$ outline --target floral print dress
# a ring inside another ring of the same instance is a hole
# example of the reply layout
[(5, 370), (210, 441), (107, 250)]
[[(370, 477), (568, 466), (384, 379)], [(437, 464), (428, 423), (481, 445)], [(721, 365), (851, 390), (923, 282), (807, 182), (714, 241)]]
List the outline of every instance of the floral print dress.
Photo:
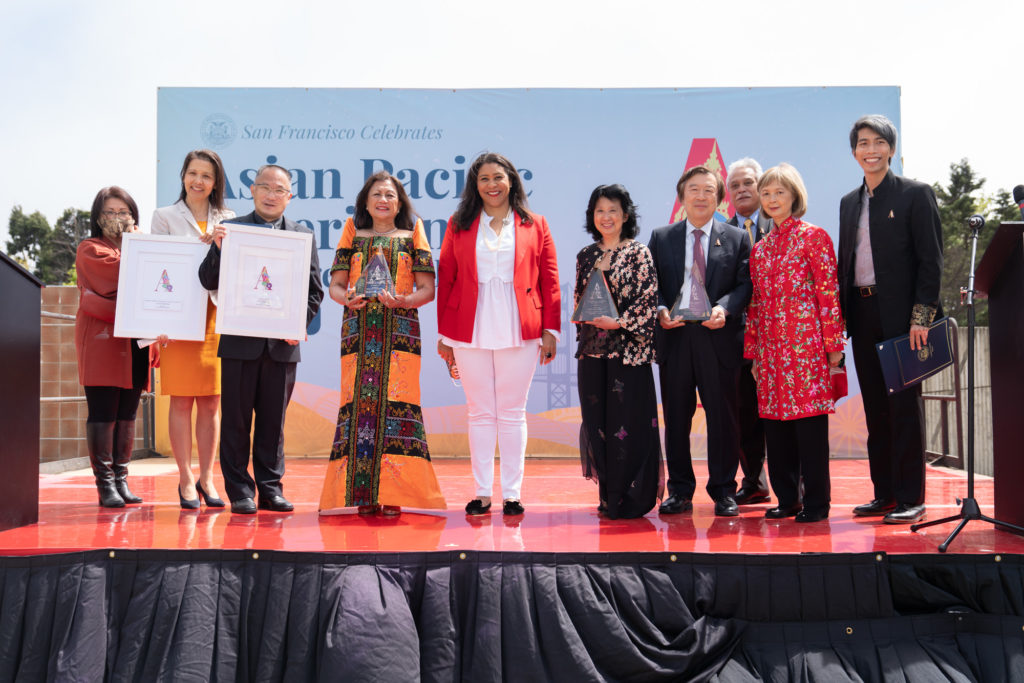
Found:
[[(641, 517), (650, 511), (661, 497), (664, 487), (656, 398), (651, 363), (654, 358), (654, 330), (657, 308), (657, 280), (650, 250), (642, 243), (631, 239), (607, 253), (601, 266), (618, 313), (620, 329), (606, 330), (584, 323), (577, 326), (578, 387), (581, 411), (580, 451), (583, 476), (597, 480), (600, 512), (613, 519)], [(577, 305), (604, 252), (597, 243), (586, 247), (578, 253), (575, 298)]]
[(754, 293), (748, 308), (744, 348), (744, 357), (756, 360), (758, 369), (757, 393), (761, 418), (789, 420), (834, 412), (830, 373), (825, 353), (842, 351), (844, 347), (844, 326), (839, 307), (836, 258), (832, 240), (824, 229), (791, 216), (756, 244), (749, 261)]

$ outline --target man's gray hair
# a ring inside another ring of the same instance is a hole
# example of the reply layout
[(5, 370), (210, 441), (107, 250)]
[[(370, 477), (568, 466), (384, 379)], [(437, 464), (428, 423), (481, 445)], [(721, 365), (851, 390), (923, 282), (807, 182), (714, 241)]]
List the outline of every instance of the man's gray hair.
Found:
[(754, 158), (746, 157), (735, 161), (730, 164), (727, 169), (727, 176), (731, 176), (735, 170), (742, 168), (749, 168), (753, 170), (757, 178), (759, 179), (763, 172), (759, 163)]

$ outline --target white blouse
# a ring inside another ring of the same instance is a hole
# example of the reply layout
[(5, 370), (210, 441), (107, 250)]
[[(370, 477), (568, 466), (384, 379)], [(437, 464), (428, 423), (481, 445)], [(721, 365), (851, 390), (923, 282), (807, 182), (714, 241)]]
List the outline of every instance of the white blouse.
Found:
[(485, 349), (491, 350), (521, 346), (523, 342), (521, 331), (521, 323), (515, 296), (513, 281), (515, 257), (515, 228), (514, 213), (511, 208), (503, 220), (500, 236), (490, 226), (491, 217), (482, 210), (480, 215), (476, 243), (476, 255), (478, 279), (478, 293), (472, 341), (468, 343), (441, 337), (445, 344), (455, 347)]

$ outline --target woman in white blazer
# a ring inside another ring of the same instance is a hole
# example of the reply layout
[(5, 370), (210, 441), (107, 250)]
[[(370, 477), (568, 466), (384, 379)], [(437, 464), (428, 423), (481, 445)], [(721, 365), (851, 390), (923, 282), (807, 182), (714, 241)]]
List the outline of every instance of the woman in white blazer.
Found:
[[(161, 351), (161, 394), (170, 396), (168, 421), (171, 446), (179, 471), (179, 501), (182, 508), (195, 510), (200, 504), (200, 495), (208, 507), (222, 507), (226, 504), (219, 498), (212, 478), (214, 454), (219, 435), (220, 363), (217, 353), (219, 337), (214, 331), (216, 315), (215, 300), (212, 293), (207, 308), (206, 338), (203, 342), (172, 341)], [(180, 173), (182, 184), (179, 199), (172, 206), (158, 208), (154, 213), (150, 228), (153, 234), (191, 236), (204, 243), (211, 242), (214, 226), (236, 215), (224, 206), (226, 179), (222, 161), (214, 151), (202, 149), (189, 152), (186, 156)], [(193, 404), (196, 412), (195, 438), (200, 468), (198, 481), (194, 478), (191, 466)]]

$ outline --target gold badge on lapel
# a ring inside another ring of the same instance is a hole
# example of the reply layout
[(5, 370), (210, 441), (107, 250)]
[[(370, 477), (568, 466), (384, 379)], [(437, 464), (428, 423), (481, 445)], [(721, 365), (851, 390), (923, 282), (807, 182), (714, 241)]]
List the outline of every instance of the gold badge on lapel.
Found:
[(720, 239), (716, 239), (715, 246), (721, 246), (721, 244)]
[(894, 217), (894, 215), (893, 210), (890, 210), (888, 218), (893, 219)]

